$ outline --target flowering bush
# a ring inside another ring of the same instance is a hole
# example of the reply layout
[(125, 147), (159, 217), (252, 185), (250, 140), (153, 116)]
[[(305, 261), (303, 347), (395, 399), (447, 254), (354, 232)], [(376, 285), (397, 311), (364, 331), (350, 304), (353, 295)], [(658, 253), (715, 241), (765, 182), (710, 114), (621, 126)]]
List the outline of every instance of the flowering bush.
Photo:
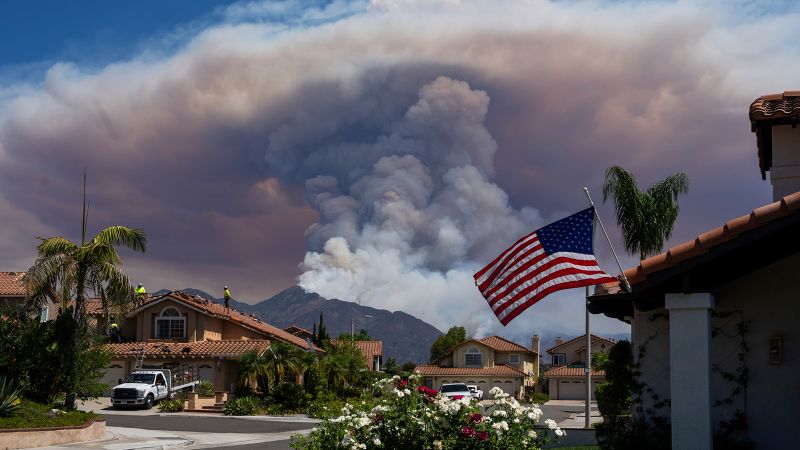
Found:
[(565, 433), (550, 419), (544, 422), (547, 428), (540, 427), (542, 411), (537, 406), (525, 407), (499, 389), (494, 387), (489, 393), (493, 398), (493, 404), (483, 413), (475, 400), (469, 397), (455, 397), (451, 399), (433, 390), (419, 384), (419, 375), (411, 375), (406, 381), (397, 376), (378, 381), (375, 386), (382, 394), (372, 409), (348, 404), (342, 408), (340, 416), (324, 420), (308, 437), (297, 435), (292, 438), (291, 447), (297, 449), (319, 450), (324, 449), (486, 449), (539, 449), (554, 436), (561, 436)]

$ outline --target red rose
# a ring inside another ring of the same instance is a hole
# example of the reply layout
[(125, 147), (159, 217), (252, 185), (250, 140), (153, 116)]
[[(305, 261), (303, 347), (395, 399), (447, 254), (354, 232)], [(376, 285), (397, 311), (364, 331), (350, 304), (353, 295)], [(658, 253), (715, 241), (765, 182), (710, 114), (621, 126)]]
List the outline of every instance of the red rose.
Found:
[(474, 423), (481, 423), (482, 421), (482, 415), (478, 413), (474, 413), (469, 415), (470, 420)]
[(482, 432), (477, 432), (475, 435), (476, 438), (481, 441), (485, 441), (487, 440), (489, 436), (489, 432), (485, 431), (480, 431)]
[(460, 434), (465, 437), (471, 437), (475, 435), (475, 429), (471, 427), (463, 427), (461, 430)]
[(406, 387), (408, 383), (406, 380), (400, 380), (398, 383), (398, 388), (402, 389)]

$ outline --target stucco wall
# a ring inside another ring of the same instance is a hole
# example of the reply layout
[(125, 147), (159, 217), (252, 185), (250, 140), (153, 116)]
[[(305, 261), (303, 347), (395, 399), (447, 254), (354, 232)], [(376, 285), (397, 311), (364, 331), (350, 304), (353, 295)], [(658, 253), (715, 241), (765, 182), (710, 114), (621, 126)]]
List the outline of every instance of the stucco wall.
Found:
[(493, 367), (495, 363), (494, 351), (490, 348), (482, 344), (475, 342), (467, 342), (456, 348), (453, 352), (453, 367), (466, 367), (464, 363), (464, 355), (470, 348), (474, 347), (478, 349), (482, 355), (482, 367)]
[[(201, 328), (198, 331), (199, 340), (221, 340), (223, 336), (224, 321), (219, 318), (208, 316), (204, 314), (199, 314), (198, 322)], [(200, 332), (202, 329), (202, 335)]]
[(0, 449), (12, 449), (42, 447), (79, 442), (98, 440), (104, 438), (106, 429), (105, 424), (105, 419), (100, 419), (89, 423), (84, 426), (53, 428), (22, 430), (0, 430)]
[[(738, 359), (739, 343), (735, 330), (741, 321), (738, 311), (749, 324), (746, 339), (749, 350), (744, 357), (750, 373), (746, 406), (743, 395), (734, 396), (732, 404), (715, 406), (712, 411), (715, 431), (719, 421), (729, 419), (736, 409), (746, 409), (750, 438), (755, 441), (760, 449), (779, 448), (796, 440), (796, 405), (800, 405), (800, 383), (797, 375), (800, 371), (800, 331), (797, 324), (800, 317), (800, 300), (794, 281), (800, 270), (800, 253), (718, 288), (712, 294), (717, 305), (711, 321), (714, 331), (711, 353), (713, 367), (732, 373), (740, 366)], [(639, 361), (642, 380), (662, 398), (669, 398), (669, 322), (665, 318), (651, 319), (655, 313), (657, 317), (663, 310), (645, 313), (636, 312), (633, 330), (635, 356), (641, 344), (646, 341), (645, 354)], [(712, 402), (728, 398), (737, 384), (725, 380), (716, 369), (712, 374)], [(783, 363), (770, 365), (768, 343), (771, 335), (780, 333), (783, 346)], [(663, 408), (663, 414), (669, 416), (669, 408)], [(649, 400), (646, 394), (643, 399), (647, 405)], [(726, 313), (734, 313), (724, 317), (720, 317)]]
[(227, 340), (240, 340), (263, 339), (263, 335), (256, 333), (233, 322), (225, 321), (224, 323), (222, 337)]
[(773, 186), (773, 200), (778, 201), (781, 197), (795, 192), (800, 191), (800, 128), (794, 128), (790, 125), (781, 125), (772, 127), (773, 142), (772, 146), (773, 158), (773, 165), (770, 171), (770, 179)]

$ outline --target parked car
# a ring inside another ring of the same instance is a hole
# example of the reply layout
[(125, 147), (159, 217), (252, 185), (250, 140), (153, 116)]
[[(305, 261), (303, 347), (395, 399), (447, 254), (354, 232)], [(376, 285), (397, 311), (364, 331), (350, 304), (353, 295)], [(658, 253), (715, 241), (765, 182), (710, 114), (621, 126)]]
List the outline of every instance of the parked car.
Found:
[(180, 380), (181, 385), (174, 385), (170, 370), (166, 369), (156, 370), (138, 370), (130, 373), (125, 383), (115, 386), (112, 391), (111, 399), (113, 408), (132, 406), (139, 406), (150, 410), (156, 401), (171, 397), (178, 391), (192, 388), (200, 382), (193, 380)]
[(484, 392), (476, 385), (467, 385), (467, 386), (471, 393), (473, 397), (480, 401), (481, 400), (483, 399)]
[(450, 398), (458, 396), (472, 398), (473, 396), (466, 384), (460, 383), (447, 383), (442, 385), (440, 391), (441, 393)]

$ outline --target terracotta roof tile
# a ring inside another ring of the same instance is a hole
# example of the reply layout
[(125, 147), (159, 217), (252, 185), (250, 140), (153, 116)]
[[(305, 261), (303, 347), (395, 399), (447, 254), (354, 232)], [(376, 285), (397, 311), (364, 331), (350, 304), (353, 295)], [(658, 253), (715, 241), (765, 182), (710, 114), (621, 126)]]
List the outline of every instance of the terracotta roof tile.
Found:
[(493, 335), (494, 336), (489, 336), (476, 340), (479, 342), (491, 348), (496, 351), (507, 352), (511, 352), (534, 353), (529, 349), (528, 349), (523, 346), (506, 339), (499, 336)]
[[(674, 266), (708, 251), (712, 248), (737, 237), (741, 234), (762, 227), (775, 220), (794, 214), (800, 210), (800, 191), (784, 197), (779, 201), (754, 209), (750, 213), (728, 221), (723, 225), (700, 234), (694, 239), (674, 246), (662, 253), (641, 261), (638, 266), (626, 269), (624, 272), (631, 286), (644, 281), (650, 274)], [(598, 286), (595, 290), (595, 295), (611, 295), (621, 292), (618, 281)]]
[[(581, 339), (585, 340), (585, 334), (563, 342), (563, 343), (554, 346), (546, 350), (546, 352), (552, 354), (552, 351)], [(592, 333), (592, 343), (603, 341), (607, 341), (613, 345), (616, 341), (613, 339), (600, 336), (596, 335)]]
[(781, 94), (764, 95), (755, 100), (750, 106), (749, 116), (751, 121), (755, 122), (773, 119), (784, 118), (796, 116), (800, 116), (800, 91), (787, 91)]
[(502, 376), (525, 377), (525, 373), (513, 367), (504, 364), (500, 364), (492, 367), (474, 368), (450, 367), (442, 367), (435, 365), (417, 365), (414, 371), (422, 376)]
[[(382, 341), (378, 340), (372, 340), (370, 341), (353, 341), (353, 343), (361, 352), (364, 356), (367, 367), (371, 369), (374, 356), (382, 356)], [(330, 341), (334, 345), (340, 342), (351, 342), (347, 340), (337, 340), (335, 339)]]
[[(551, 378), (558, 377), (581, 377), (585, 376), (584, 368), (578, 367), (559, 366), (559, 367), (552, 368), (542, 374), (543, 377), (547, 377)], [(605, 373), (604, 370), (591, 370), (591, 376), (596, 377), (604, 377)]]
[(25, 290), (21, 280), (25, 273), (26, 272), (0, 272), (0, 296), (25, 296)]
[[(271, 338), (298, 346), (304, 350), (308, 348), (308, 344), (306, 340), (291, 334), (274, 326), (262, 321), (254, 316), (246, 314), (232, 308), (225, 308), (224, 306), (198, 296), (192, 296), (180, 291), (176, 291), (169, 293), (150, 297), (139, 303), (138, 310), (165, 299), (169, 299), (183, 303), (191, 307), (201, 310), (209, 315), (231, 321), (264, 334)], [(312, 343), (311, 348), (316, 351), (323, 351), (319, 347), (315, 347)]]
[(266, 340), (222, 340), (218, 341), (200, 341), (184, 343), (164, 342), (136, 342), (107, 344), (107, 348), (117, 357), (132, 357), (138, 354), (144, 347), (146, 358), (158, 358), (171, 355), (176, 355), (186, 357), (214, 357), (227, 356), (236, 357), (250, 350), (263, 350), (267, 348), (270, 342)]

